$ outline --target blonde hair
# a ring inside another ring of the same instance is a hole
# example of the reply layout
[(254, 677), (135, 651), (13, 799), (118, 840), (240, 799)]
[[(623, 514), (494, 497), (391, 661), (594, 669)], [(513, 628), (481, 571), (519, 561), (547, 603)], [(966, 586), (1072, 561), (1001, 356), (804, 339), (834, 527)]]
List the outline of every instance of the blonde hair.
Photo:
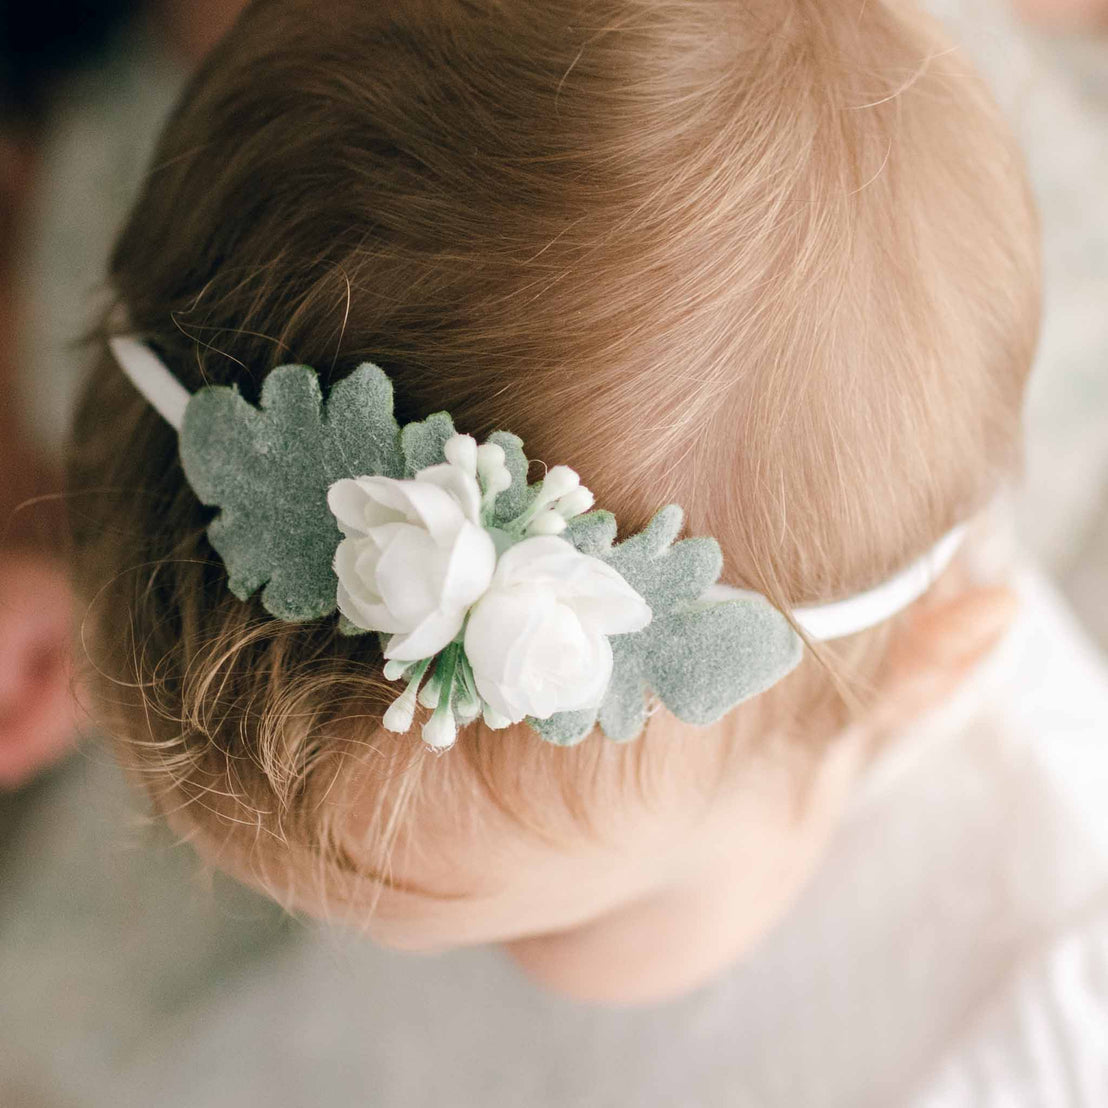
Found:
[[(306, 362), (328, 383), (368, 359), (392, 375), (402, 422), (445, 408), (464, 432), (515, 431), (532, 457), (572, 464), (626, 529), (637, 529), (665, 502), (684, 505), (690, 531), (721, 541), (727, 581), (759, 589), (781, 608), (836, 598), (879, 582), (984, 503), (1017, 458), (1020, 399), (1037, 332), (1038, 268), (1034, 218), (1017, 153), (984, 88), (925, 16), (895, 2), (816, 0), (395, 0), (391, 2), (258, 0), (196, 76), (167, 128), (146, 185), (113, 255), (110, 277), (134, 324), (189, 388), (235, 381), (249, 397), (274, 365)], [(86, 640), (105, 728), (163, 813), (283, 895), (310, 870), (322, 887), (382, 865), (409, 796), (435, 777), (464, 809), (490, 799), (542, 833), (561, 811), (586, 822), (597, 791), (616, 781), (643, 789), (670, 754), (650, 737), (622, 748), (594, 736), (573, 751), (546, 747), (531, 734), (468, 728), (448, 759), (426, 759), (416, 738), (382, 732), (379, 717), (392, 695), (373, 649), (337, 635), (331, 620), (291, 627), (232, 597), (204, 533), (209, 516), (181, 478), (174, 438), (102, 350), (76, 422), (70, 465), (77, 580), (87, 601)], [(863, 692), (883, 660), (884, 631), (847, 643), (835, 667), (810, 657), (788, 681), (731, 716), (732, 750), (801, 731), (813, 749), (843, 725), (842, 675)], [(377, 801), (360, 858), (337, 849), (335, 798), (353, 774)]]

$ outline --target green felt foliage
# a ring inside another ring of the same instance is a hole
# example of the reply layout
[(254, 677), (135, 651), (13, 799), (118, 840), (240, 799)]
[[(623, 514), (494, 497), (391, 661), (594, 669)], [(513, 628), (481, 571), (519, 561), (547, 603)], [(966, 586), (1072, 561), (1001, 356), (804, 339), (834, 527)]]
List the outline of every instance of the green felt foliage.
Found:
[(498, 494), (494, 506), (492, 526), (502, 526), (521, 515), (533, 498), (537, 488), (528, 486), (529, 463), (524, 453), (522, 439), (512, 433), (499, 431), (490, 435), (486, 441), (500, 446), (505, 451), (505, 464), (512, 478), (512, 486)]
[(298, 623), (334, 612), (336, 591), (332, 560), (341, 535), (325, 500), (329, 486), (340, 478), (376, 474), (400, 478), (406, 471), (399, 430), (394, 417), (392, 383), (377, 366), (365, 364), (334, 386), (324, 405), (316, 372), (305, 366), (282, 366), (266, 376), (258, 408), (245, 401), (235, 387), (208, 387), (197, 392), (188, 403), (180, 438), (180, 453), (186, 477), (202, 503), (221, 508), (207, 534), (227, 568), (230, 590), (243, 601), (261, 589), (264, 608), (279, 619)]
[[(352, 622), (345, 616), (340, 614), (337, 621), (337, 629), (340, 635), (351, 638), (355, 637), (359, 637), (372, 633), (360, 627)], [(382, 652), (384, 647), (382, 644)]]
[[(418, 471), (441, 463), (445, 460), (444, 449), (446, 442), (456, 433), (451, 417), (444, 411), (429, 416), (425, 421), (406, 424), (400, 434), (401, 447), (405, 458), (404, 478), (413, 478)], [(365, 471), (366, 475), (377, 471)]]
[(646, 719), (648, 692), (652, 690), (671, 712), (685, 722), (702, 725), (714, 722), (736, 705), (776, 683), (799, 663), (803, 644), (784, 617), (760, 596), (705, 604), (699, 597), (718, 580), (723, 560), (717, 543), (708, 537), (676, 541), (683, 522), (681, 509), (672, 505), (659, 511), (644, 531), (615, 546), (615, 519), (607, 512), (592, 512), (573, 521), (564, 535), (582, 551), (609, 563), (645, 598), (653, 613), (652, 623), (642, 632), (612, 638), (613, 676), (606, 696), (598, 711), (563, 713), (546, 720), (528, 720), (545, 740), (570, 746), (586, 737), (598, 721), (608, 738), (625, 742), (640, 734)]

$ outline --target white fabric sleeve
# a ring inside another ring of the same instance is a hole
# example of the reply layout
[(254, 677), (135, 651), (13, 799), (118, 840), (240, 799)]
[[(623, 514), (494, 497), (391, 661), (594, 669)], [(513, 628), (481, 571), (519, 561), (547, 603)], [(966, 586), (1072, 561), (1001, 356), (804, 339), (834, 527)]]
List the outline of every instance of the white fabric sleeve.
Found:
[(1018, 966), (1014, 974), (985, 1002), (978, 1015), (947, 1050), (941, 1063), (906, 1103), (911, 1108), (1104, 1108), (1108, 1103), (1108, 904), (1102, 905), (1079, 925), (1060, 934), (1035, 956)]

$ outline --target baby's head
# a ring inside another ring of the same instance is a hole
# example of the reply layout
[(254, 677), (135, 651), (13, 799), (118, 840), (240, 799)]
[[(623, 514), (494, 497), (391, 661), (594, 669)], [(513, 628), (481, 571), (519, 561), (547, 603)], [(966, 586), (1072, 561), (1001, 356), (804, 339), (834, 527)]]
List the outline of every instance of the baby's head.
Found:
[[(925, 18), (901, 4), (687, 0), (393, 0), (257, 1), (197, 75), (171, 122), (110, 268), (130, 323), (188, 388), (234, 383), (253, 401), (268, 370), (292, 362), (316, 367), (325, 390), (368, 361), (391, 377), (401, 424), (443, 409), (477, 439), (504, 428), (523, 438), (529, 458), (571, 465), (630, 534), (671, 501), (685, 508), (688, 532), (719, 540), (726, 582), (759, 591), (781, 610), (846, 597), (888, 579), (988, 501), (1017, 459), (1020, 404), (1038, 322), (1035, 226), (1017, 155), (983, 88)], [(545, 744), (525, 724), (498, 731), (474, 722), (441, 757), (381, 725), (397, 687), (384, 679), (377, 638), (340, 635), (334, 618), (289, 624), (232, 595), (205, 533), (212, 515), (184, 480), (174, 435), (103, 350), (77, 418), (71, 466), (77, 580), (87, 603), (85, 636), (105, 728), (160, 812), (207, 857), (300, 910), (361, 922), (380, 941), (412, 949), (502, 941), (540, 978), (581, 995), (629, 999), (662, 995), (698, 981), (760, 934), (786, 907), (833, 824), (860, 759), (890, 722), (889, 703), (957, 671), (996, 630), (987, 597), (964, 591), (807, 656), (788, 678), (707, 728), (690, 727), (659, 709), (636, 741), (617, 745), (597, 732), (572, 749)]]

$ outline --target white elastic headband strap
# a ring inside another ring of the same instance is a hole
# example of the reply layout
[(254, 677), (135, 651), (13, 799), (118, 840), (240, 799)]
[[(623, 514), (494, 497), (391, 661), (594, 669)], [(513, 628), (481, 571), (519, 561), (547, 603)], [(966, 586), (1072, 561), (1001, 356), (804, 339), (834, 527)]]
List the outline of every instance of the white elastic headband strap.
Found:
[(885, 621), (905, 609), (926, 593), (949, 566), (964, 539), (967, 528), (963, 523), (951, 530), (920, 558), (891, 579), (865, 592), (835, 603), (796, 609), (792, 613), (794, 619), (812, 641), (825, 641), (847, 637)]
[[(792, 610), (792, 617), (810, 640), (819, 642), (848, 637), (885, 621), (906, 608), (926, 592), (950, 564), (965, 535), (965, 524), (952, 530), (918, 560), (889, 580), (871, 590), (837, 602)], [(109, 339), (109, 346), (120, 367), (142, 395), (175, 430), (180, 431), (190, 393), (146, 345), (133, 337), (120, 336)], [(708, 591), (707, 598), (719, 600), (757, 594), (719, 583)]]
[[(964, 524), (954, 528), (920, 558), (892, 578), (870, 590), (836, 602), (794, 609), (790, 615), (811, 641), (821, 642), (844, 638), (882, 623), (905, 609), (927, 592), (949, 565), (965, 536), (966, 528)], [(751, 592), (726, 585), (716, 585), (709, 592), (710, 599), (722, 599), (756, 595)]]
[(128, 335), (109, 338), (109, 346), (120, 367), (138, 390), (168, 423), (179, 433), (182, 425), (185, 411), (191, 394), (145, 344)]

